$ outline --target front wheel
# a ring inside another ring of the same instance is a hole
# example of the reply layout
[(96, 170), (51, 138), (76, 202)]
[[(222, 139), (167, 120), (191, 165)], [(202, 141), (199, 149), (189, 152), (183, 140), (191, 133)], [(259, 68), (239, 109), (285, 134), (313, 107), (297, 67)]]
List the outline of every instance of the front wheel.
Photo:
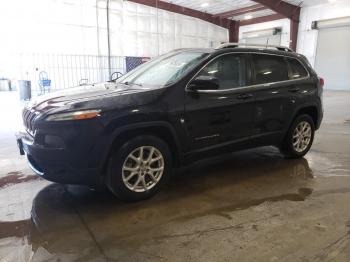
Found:
[(171, 155), (168, 145), (162, 140), (153, 136), (140, 136), (131, 139), (123, 145), (119, 150), (112, 154), (109, 160), (108, 173), (108, 179), (107, 184), (111, 191), (119, 197), (128, 201), (136, 201), (146, 199), (154, 195), (159, 190), (169, 177), (171, 170)]
[(281, 150), (283, 154), (290, 158), (299, 158), (303, 156), (308, 152), (311, 147), (314, 138), (315, 128), (313, 120), (309, 115), (304, 114), (297, 117), (293, 122), (290, 128), (287, 133), (282, 145)]

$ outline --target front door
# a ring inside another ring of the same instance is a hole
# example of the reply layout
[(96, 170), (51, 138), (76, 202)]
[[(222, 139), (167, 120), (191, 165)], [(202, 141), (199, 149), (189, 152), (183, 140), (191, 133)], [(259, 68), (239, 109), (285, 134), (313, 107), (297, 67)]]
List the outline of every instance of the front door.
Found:
[(253, 121), (253, 104), (254, 98), (249, 92), (249, 88), (244, 87), (249, 85), (248, 74), (249, 69), (247, 61), (247, 57), (243, 54), (231, 54), (224, 54), (213, 59), (194, 77), (194, 79), (200, 76), (210, 76), (218, 79), (219, 87), (217, 90), (208, 90), (186, 91), (185, 98), (185, 118), (190, 150), (195, 151), (202, 151), (213, 148), (220, 148), (224, 146), (231, 146), (240, 142), (247, 142), (251, 133)]

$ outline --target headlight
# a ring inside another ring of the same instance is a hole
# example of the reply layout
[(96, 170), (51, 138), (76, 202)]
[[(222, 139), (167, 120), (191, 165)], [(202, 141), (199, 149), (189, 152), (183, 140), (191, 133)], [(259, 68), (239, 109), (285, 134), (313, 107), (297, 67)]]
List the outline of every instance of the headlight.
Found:
[(74, 120), (78, 120), (95, 118), (100, 116), (100, 114), (101, 110), (85, 110), (81, 111), (78, 111), (65, 113), (61, 113), (50, 115), (44, 120), (48, 121), (57, 121)]

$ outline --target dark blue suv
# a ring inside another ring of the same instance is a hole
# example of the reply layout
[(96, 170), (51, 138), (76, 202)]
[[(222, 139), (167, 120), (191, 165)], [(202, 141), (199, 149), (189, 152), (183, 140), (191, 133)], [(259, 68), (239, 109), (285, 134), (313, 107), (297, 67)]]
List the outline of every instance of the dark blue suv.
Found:
[(229, 43), (222, 45), (216, 49), (186, 49), (176, 50), (151, 60), (115, 81), (56, 92), (33, 101), (22, 111), (25, 131), (18, 133), (17, 140), (21, 153), (26, 155), (30, 167), (39, 175), (49, 180), (69, 184), (83, 184), (91, 186), (105, 184), (117, 195), (123, 199), (133, 201), (147, 198), (156, 193), (169, 177), (174, 167), (191, 163), (196, 160), (237, 150), (261, 146), (273, 145), (279, 148), (284, 155), (293, 158), (301, 157), (307, 153), (312, 144), (315, 130), (319, 128), (323, 116), (322, 101), (322, 93), (323, 81), (310, 66), (305, 57), (283, 47), (269, 46), (251, 48)]

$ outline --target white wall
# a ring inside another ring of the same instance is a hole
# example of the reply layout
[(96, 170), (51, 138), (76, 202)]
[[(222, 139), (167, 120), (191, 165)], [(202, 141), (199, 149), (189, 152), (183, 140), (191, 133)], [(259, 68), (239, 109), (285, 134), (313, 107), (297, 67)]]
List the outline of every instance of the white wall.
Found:
[[(302, 8), (301, 11), (299, 30), (298, 37), (297, 52), (304, 54), (309, 60), (312, 65), (314, 65), (316, 53), (317, 42), (318, 30), (312, 30), (311, 25), (312, 21), (316, 21), (336, 18), (350, 16), (350, 0), (339, 0), (338, 2), (319, 5)], [(334, 46), (336, 49), (336, 39), (334, 39)]]
[[(107, 47), (106, 26), (106, 0), (29, 0), (8, 0), (0, 2), (0, 32), (1, 36), (0, 49), (6, 52), (41, 53), (48, 53), (94, 55), (98, 54), (98, 45), (102, 54), (106, 54)], [(153, 56), (163, 53), (175, 48), (188, 47), (209, 47), (210, 41), (228, 41), (228, 30), (202, 20), (173, 13), (121, 0), (111, 0), (110, 6), (111, 10), (110, 21), (111, 29), (112, 53), (116, 55)]]
[[(92, 82), (108, 79), (107, 60), (107, 43), (106, 0), (0, 0), (0, 77), (32, 80), (36, 86), (38, 74), (41, 70), (47, 71), (54, 84), (54, 88), (62, 88), (78, 84), (79, 79), (87, 78)], [(228, 40), (228, 30), (202, 20), (149, 7), (122, 0), (111, 0), (110, 5), (111, 53), (115, 60), (113, 71), (123, 71), (123, 56), (142, 56), (153, 57), (177, 48), (190, 47), (208, 47)]]
[[(189, 47), (209, 47), (211, 42), (215, 45), (228, 40), (228, 30), (199, 19), (186, 16), (162, 10), (121, 0), (112, 0), (111, 5), (111, 17), (110, 21), (111, 29), (111, 37), (112, 55), (143, 56), (155, 56), (169, 51), (176, 48)], [(100, 5), (99, 12), (99, 25), (102, 31), (106, 29), (105, 18), (104, 0)], [(100, 53), (106, 53), (105, 44), (102, 43)], [(105, 40), (105, 34), (100, 34), (101, 38)]]
[[(107, 43), (106, 0), (0, 0), (0, 77), (15, 77), (24, 78), (26, 74), (36, 74), (34, 68), (43, 63), (31, 61), (38, 57), (49, 60), (51, 56), (72, 55), (92, 56), (107, 55)], [(202, 20), (173, 13), (121, 0), (111, 0), (110, 7), (111, 45), (111, 52), (113, 56), (156, 56), (176, 48), (189, 47), (209, 47), (211, 43), (215, 45), (228, 40), (228, 30)], [(18, 54), (31, 59), (26, 59), (24, 70), (17, 70), (24, 63), (22, 58), (18, 58)], [(47, 63), (60, 63), (52, 59)], [(47, 70), (47, 68), (39, 68), (39, 70)], [(20, 71), (21, 76), (17, 76)]]
[(97, 46), (96, 28), (97, 24), (94, 0), (35, 0), (31, 1), (21, 0), (12, 0), (10, 1), (1, 1), (0, 6), (0, 31), (2, 40), (0, 43), (1, 50), (6, 50), (7, 53), (11, 52), (15, 53), (19, 52), (26, 53), (49, 53), (72, 54), (96, 54)]
[(251, 25), (241, 26), (239, 29), (239, 38), (241, 41), (243, 33), (248, 32), (259, 30), (269, 29), (277, 27), (282, 27), (281, 44), (283, 46), (287, 46), (288, 48), (290, 41), (290, 23), (289, 19), (281, 19), (279, 20), (278, 20), (267, 22)]

